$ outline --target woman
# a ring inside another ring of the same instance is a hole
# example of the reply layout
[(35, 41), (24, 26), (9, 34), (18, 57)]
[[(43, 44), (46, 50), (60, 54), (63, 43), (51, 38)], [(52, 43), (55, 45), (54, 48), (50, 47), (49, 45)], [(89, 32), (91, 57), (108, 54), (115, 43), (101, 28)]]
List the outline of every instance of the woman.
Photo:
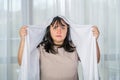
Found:
[[(44, 36), (43, 40), (37, 47), (40, 53), (41, 75), (41, 80), (78, 80), (78, 62), (80, 59), (77, 54), (77, 52), (75, 46), (70, 39), (70, 25), (64, 21), (61, 17), (56, 16), (48, 27), (47, 27), (45, 36)], [(18, 55), (18, 62), (20, 66), (21, 64), (21, 63), (23, 52), (23, 48), (25, 40), (25, 36), (27, 35), (27, 26), (23, 26), (20, 30), (20, 35), (21, 39), (20, 44)], [(98, 39), (99, 35), (99, 32), (96, 26), (93, 26), (93, 34), (96, 39)], [(100, 53), (98, 44), (96, 41), (97, 45), (97, 61), (99, 64), (100, 57)]]

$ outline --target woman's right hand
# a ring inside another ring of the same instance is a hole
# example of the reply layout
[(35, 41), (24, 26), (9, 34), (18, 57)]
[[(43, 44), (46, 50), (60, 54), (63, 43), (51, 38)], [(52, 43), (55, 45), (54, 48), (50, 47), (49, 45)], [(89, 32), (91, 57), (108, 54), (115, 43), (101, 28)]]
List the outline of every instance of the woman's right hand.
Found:
[(22, 26), (19, 31), (20, 38), (23, 39), (24, 39), (27, 34), (27, 26)]

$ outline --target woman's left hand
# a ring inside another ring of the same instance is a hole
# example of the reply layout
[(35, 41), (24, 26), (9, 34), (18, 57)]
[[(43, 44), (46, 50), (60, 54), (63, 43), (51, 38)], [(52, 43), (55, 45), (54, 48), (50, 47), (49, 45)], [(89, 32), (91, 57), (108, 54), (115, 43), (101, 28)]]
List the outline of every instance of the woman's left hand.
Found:
[(93, 37), (94, 36), (97, 40), (99, 36), (99, 34), (100, 34), (98, 29), (97, 26), (93, 25), (95, 26), (92, 26)]

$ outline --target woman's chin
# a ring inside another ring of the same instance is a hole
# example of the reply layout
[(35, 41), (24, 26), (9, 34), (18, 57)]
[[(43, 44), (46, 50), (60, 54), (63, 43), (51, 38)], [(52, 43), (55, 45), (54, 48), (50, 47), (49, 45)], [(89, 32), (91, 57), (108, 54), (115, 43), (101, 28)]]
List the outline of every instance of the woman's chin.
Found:
[(55, 41), (54, 44), (57, 45), (62, 45), (63, 43), (63, 41), (62, 41), (58, 40), (60, 41)]

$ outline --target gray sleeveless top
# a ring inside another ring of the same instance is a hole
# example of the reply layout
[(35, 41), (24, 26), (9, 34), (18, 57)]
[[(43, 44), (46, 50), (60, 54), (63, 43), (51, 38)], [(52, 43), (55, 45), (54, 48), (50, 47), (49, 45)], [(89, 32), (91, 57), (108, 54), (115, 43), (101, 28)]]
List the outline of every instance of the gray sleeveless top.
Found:
[(78, 77), (78, 56), (76, 51), (70, 53), (65, 51), (64, 48), (57, 48), (55, 45), (55, 49), (59, 50), (58, 51), (58, 54), (47, 53), (44, 48), (43, 46), (40, 46), (39, 50), (40, 52), (40, 67), (41, 73), (40, 71), (41, 80), (79, 80)]

